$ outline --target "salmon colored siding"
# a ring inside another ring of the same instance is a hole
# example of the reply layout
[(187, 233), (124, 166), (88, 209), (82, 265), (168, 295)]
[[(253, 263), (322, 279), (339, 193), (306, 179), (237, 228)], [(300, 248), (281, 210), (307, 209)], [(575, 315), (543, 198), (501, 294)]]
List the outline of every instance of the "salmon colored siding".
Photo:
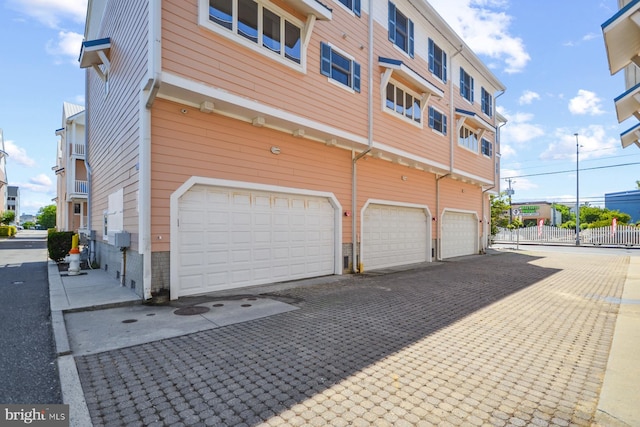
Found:
[[(154, 239), (152, 251), (168, 251), (170, 242), (169, 195), (192, 176), (197, 176), (251, 182), (309, 190), (333, 192), (345, 210), (349, 209), (351, 197), (351, 152), (302, 139), (217, 115), (201, 113), (196, 109), (188, 109), (186, 114), (181, 113), (182, 106), (168, 101), (157, 100), (152, 111), (152, 203), (152, 236), (164, 236), (162, 240)], [(345, 220), (343, 224), (343, 241), (350, 241), (350, 221)], [(281, 148), (281, 155), (271, 155), (270, 148), (275, 145)]]
[[(307, 69), (306, 74), (281, 64), (268, 56), (256, 52), (198, 25), (198, 11), (194, 3), (177, 0), (163, 1), (162, 59), (164, 70), (215, 87), (221, 87), (235, 94), (324, 123), (330, 123), (335, 127), (362, 135), (367, 133), (366, 117), (367, 107), (366, 84), (368, 78), (366, 73), (367, 52), (359, 47), (367, 45), (368, 32), (365, 21), (353, 23), (353, 17), (345, 13), (334, 13), (332, 23), (316, 22), (307, 51)], [(345, 87), (327, 83), (327, 77), (320, 74), (320, 41), (331, 43), (352, 56), (362, 67), (362, 93), (353, 93)], [(345, 40), (335, 28), (349, 28), (349, 35)]]

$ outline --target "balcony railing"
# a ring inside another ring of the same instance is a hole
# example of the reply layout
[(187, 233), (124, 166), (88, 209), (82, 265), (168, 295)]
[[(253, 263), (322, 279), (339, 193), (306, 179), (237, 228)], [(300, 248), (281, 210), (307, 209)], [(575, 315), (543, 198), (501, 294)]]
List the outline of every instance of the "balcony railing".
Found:
[(84, 157), (85, 155), (85, 145), (83, 144), (73, 143), (72, 146), (72, 154), (73, 156)]
[(76, 180), (75, 183), (75, 193), (78, 194), (88, 194), (88, 181), (84, 180)]

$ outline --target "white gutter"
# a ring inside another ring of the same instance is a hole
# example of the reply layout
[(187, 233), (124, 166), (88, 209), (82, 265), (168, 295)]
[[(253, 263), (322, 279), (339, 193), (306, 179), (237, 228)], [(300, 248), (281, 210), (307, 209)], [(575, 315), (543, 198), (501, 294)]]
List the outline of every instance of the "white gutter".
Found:
[(148, 30), (148, 40), (149, 44), (147, 70), (148, 79), (141, 91), (139, 106), (140, 117), (139, 142), (139, 236), (139, 251), (143, 261), (143, 299), (149, 301), (152, 297), (151, 293), (152, 281), (151, 220), (151, 112), (150, 108), (160, 83), (161, 62), (160, 39), (161, 11), (161, 2), (150, 2), (148, 19), (149, 23)]
[(450, 95), (450, 116), (452, 124), (449, 128), (452, 128), (450, 132), (450, 167), (449, 174), (453, 173), (454, 167), (454, 152), (455, 144), (454, 146), (455, 139), (457, 132), (457, 124), (455, 120), (454, 99), (454, 83), (452, 78), (453, 72), (453, 58), (462, 52), (463, 46), (461, 45), (457, 52), (452, 55), (450, 59), (449, 75)]
[[(90, 233), (93, 229), (92, 224), (92, 170), (89, 161), (89, 139), (90, 117), (90, 110), (85, 105), (85, 127), (84, 131), (85, 137), (85, 149), (84, 162), (87, 173), (87, 224), (86, 226), (89, 231), (89, 257), (88, 262), (90, 266), (95, 260), (95, 233)], [(85, 71), (85, 103), (87, 103), (90, 98), (89, 91), (89, 67)], [(66, 134), (63, 143), (66, 143)]]
[(352, 151), (352, 219), (352, 272), (356, 273), (360, 271), (360, 263), (356, 263), (357, 257), (357, 217), (356, 213), (357, 207), (357, 161), (359, 160), (371, 151), (373, 146), (373, 53), (373, 43), (374, 39), (373, 30), (373, 0), (369, 0), (368, 34), (369, 38), (368, 65), (368, 148), (356, 156), (354, 151)]

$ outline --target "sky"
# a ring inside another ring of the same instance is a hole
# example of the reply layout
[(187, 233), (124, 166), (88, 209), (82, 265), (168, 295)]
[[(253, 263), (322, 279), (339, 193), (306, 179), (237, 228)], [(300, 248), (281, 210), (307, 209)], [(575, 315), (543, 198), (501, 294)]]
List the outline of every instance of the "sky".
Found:
[[(576, 198), (576, 132), (580, 146), (579, 161), (580, 201), (602, 206), (605, 193), (636, 189), (636, 180), (640, 180), (640, 150), (634, 145), (622, 150), (619, 134), (637, 123), (634, 118), (618, 125), (613, 99), (625, 91), (623, 72), (610, 76), (601, 25), (617, 11), (617, 0), (430, 0), (431, 4), (508, 89), (496, 99), (498, 111), (509, 120), (501, 131), (501, 190), (506, 190), (510, 176), (514, 203), (543, 201), (573, 204)], [(84, 71), (79, 68), (78, 61), (86, 11), (86, 0), (5, 0), (0, 3), (0, 125), (4, 135), (9, 185), (20, 187), (20, 214), (36, 214), (41, 207), (54, 203), (57, 180), (53, 171), (58, 139), (54, 131), (62, 127), (62, 103), (67, 102), (84, 105)]]

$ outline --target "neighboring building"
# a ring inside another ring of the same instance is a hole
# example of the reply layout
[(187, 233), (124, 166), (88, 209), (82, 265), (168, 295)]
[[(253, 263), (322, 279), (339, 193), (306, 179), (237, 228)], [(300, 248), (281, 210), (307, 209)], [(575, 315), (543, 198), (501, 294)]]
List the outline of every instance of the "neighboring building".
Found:
[(634, 190), (630, 191), (625, 191), (613, 193), (605, 193), (605, 208), (611, 210), (617, 210), (623, 213), (629, 214), (631, 217), (630, 223), (634, 223), (640, 220), (640, 190)]
[(52, 168), (57, 176), (56, 218), (56, 226), (59, 231), (72, 231), (85, 230), (87, 226), (88, 177), (85, 162), (85, 116), (84, 107), (65, 102), (63, 106), (62, 117), (62, 127), (55, 132), (60, 138), (58, 142), (56, 165)]
[[(621, 123), (633, 116), (640, 121), (640, 0), (618, 0), (619, 11), (601, 25), (604, 37), (610, 72), (613, 75), (624, 69), (626, 91), (614, 99), (618, 122)], [(635, 143), (640, 148), (640, 122), (627, 130), (620, 135), (623, 148)]]
[(18, 220), (20, 216), (20, 202), (19, 187), (15, 186), (7, 186), (7, 203), (6, 210), (15, 212), (15, 219)]
[(5, 149), (2, 129), (0, 129), (0, 215), (2, 215), (7, 208), (7, 193), (8, 183), (6, 169), (6, 159), (8, 155)]
[(36, 217), (35, 215), (27, 214), (21, 214), (19, 218), (20, 224), (25, 224), (23, 223), (30, 222), (35, 223), (36, 221)]
[(514, 217), (520, 217), (525, 226), (537, 224), (540, 219), (543, 219), (545, 225), (553, 225), (558, 226), (562, 224), (562, 216), (560, 211), (556, 210), (553, 203), (541, 201), (542, 202), (516, 203), (512, 203), (512, 213)]
[(121, 277), (145, 299), (167, 292), (173, 298), (231, 288), (416, 263), (480, 253), (486, 246), (490, 230), (490, 194), (499, 194), (499, 127), (505, 121), (496, 111), (496, 99), (506, 89), (425, 0), (369, 1), (317, 0), (167, 0), (163, 1), (90, 0), (79, 66), (87, 69), (86, 116), (88, 145), (86, 152), (90, 186), (88, 210), (92, 252), (103, 269)]

